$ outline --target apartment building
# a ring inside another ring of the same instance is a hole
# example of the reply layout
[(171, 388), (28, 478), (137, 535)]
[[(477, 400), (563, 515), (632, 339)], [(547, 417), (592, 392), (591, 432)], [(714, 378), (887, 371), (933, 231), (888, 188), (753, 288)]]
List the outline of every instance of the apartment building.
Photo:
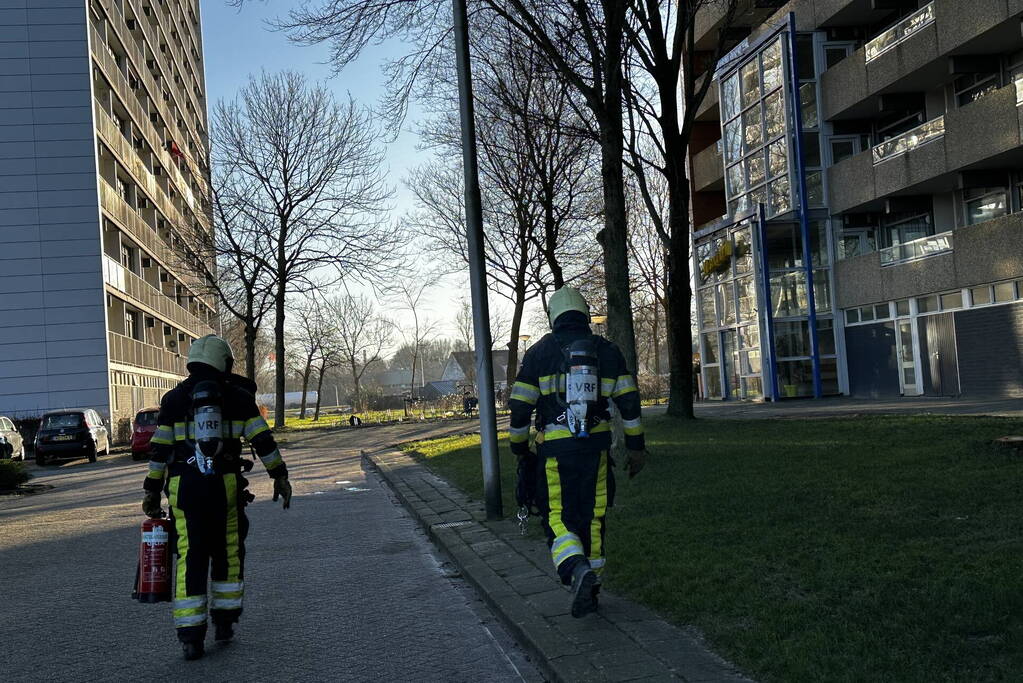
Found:
[(94, 408), (111, 420), (115, 435), (137, 409), (158, 403), (160, 396), (186, 374), (184, 361), (191, 341), (212, 331), (216, 305), (207, 288), (208, 276), (187, 254), (211, 228), (208, 209), (208, 140), (198, 0), (15, 0), (0, 4), (0, 414), (29, 417), (53, 408)]
[(723, 9), (710, 5), (698, 16), (696, 48), (708, 55), (723, 30), (729, 52), (699, 76), (717, 81), (700, 110), (691, 148), (693, 258), (703, 391), (708, 398), (769, 399), (836, 394), (870, 397), (927, 396), (1023, 396), (1023, 0), (935, 0), (928, 2), (885, 0), (741, 0), (736, 21), (725, 27)]

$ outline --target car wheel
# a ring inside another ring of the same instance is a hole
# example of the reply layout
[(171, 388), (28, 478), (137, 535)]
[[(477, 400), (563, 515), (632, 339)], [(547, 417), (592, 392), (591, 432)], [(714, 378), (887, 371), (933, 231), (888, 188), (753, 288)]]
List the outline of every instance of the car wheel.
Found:
[(94, 443), (88, 450), (86, 455), (89, 463), (93, 463), (97, 462), (97, 447)]
[(42, 454), (37, 451), (35, 457), (35, 461), (37, 465), (41, 467), (46, 466), (47, 462), (45, 455)]

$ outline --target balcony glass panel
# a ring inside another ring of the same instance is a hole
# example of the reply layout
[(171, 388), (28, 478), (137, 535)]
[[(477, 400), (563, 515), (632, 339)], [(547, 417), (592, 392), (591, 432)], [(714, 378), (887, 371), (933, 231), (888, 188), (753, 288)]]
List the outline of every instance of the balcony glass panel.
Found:
[(933, 2), (923, 7), (879, 35), (865, 45), (865, 62), (870, 62), (890, 50), (935, 21), (935, 16)]
[(763, 74), (763, 84), (765, 93), (769, 93), (776, 88), (782, 85), (783, 80), (781, 40), (776, 40), (762, 52)]
[(945, 123), (944, 116), (940, 116), (897, 136), (876, 145), (873, 149), (873, 164), (878, 164), (908, 152), (945, 135)]
[(926, 258), (953, 250), (952, 231), (942, 233), (906, 242), (880, 251), (881, 266), (890, 266)]

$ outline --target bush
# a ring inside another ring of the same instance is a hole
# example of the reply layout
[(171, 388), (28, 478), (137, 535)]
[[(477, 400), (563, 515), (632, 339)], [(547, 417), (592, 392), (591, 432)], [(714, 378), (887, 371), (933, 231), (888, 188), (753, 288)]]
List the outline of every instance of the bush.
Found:
[(0, 490), (5, 490), (14, 489), (29, 480), (30, 476), (26, 471), (22, 462), (4, 459), (6, 460), (0, 460)]

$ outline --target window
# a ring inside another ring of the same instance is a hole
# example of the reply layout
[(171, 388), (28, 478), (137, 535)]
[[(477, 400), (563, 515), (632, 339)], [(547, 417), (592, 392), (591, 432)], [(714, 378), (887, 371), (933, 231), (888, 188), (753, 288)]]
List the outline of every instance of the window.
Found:
[(1008, 193), (1006, 187), (996, 187), (994, 188), (973, 188), (964, 190), (963, 195), (965, 214), (965, 224), (972, 225), (983, 222), (997, 217), (1006, 215), (1008, 203)]
[(140, 339), (140, 335), (139, 314), (134, 311), (127, 310), (125, 313), (125, 336), (135, 339)]
[(973, 306), (977, 306), (981, 305), (990, 304), (992, 300), (990, 287), (984, 286), (982, 287), (977, 287), (971, 288), (970, 293), (971, 302)]
[(854, 324), (860, 322), (859, 315), (859, 309), (850, 309), (845, 312), (847, 324)]
[(825, 69), (830, 69), (851, 54), (854, 48), (854, 43), (839, 45), (832, 45), (826, 44), (824, 47), (824, 55)]
[(876, 141), (879, 143), (898, 136), (924, 123), (926, 119), (922, 106), (919, 110), (897, 112), (879, 120), (875, 133)]
[(886, 246), (894, 246), (902, 244), (934, 234), (933, 222), (929, 211), (917, 213), (913, 212), (898, 214), (890, 214), (884, 218), (884, 226), (882, 232), (886, 242)]
[(874, 306), (874, 312), (876, 320), (882, 320), (886, 319), (890, 317), (890, 307), (886, 302), (885, 304), (878, 304)]
[(941, 295), (941, 306), (942, 310), (949, 310), (958, 309), (963, 307), (963, 299), (962, 292), (960, 291)]
[(978, 73), (961, 76), (954, 81), (953, 87), (957, 106), (961, 107), (979, 99), (999, 87), (999, 73), (994, 72), (990, 73)]
[(1015, 300), (1016, 296), (1014, 283), (1010, 282), (1005, 282), (994, 285), (994, 299), (996, 303), (1009, 302)]
[(927, 297), (923, 297), (917, 298), (917, 308), (919, 313), (923, 313), (934, 312), (938, 310), (938, 296), (929, 296)]
[(910, 303), (908, 299), (904, 300), (896, 301), (896, 311), (897, 315), (901, 317), (910, 315)]

